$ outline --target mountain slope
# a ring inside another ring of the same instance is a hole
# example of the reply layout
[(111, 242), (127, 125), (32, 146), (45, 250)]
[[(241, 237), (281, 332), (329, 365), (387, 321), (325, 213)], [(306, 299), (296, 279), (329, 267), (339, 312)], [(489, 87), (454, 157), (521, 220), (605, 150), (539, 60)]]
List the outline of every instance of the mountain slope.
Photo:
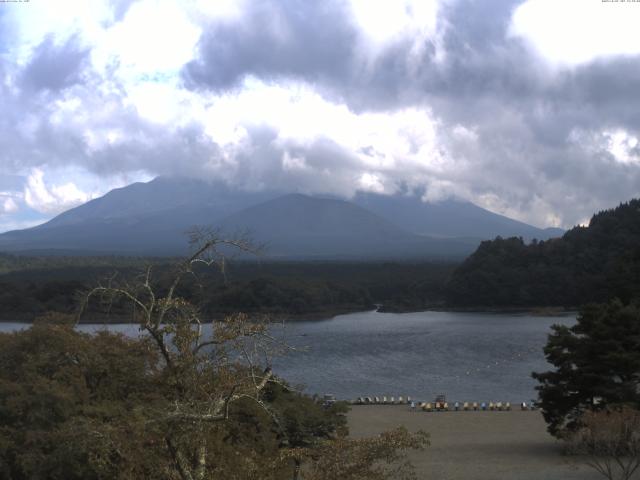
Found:
[(526, 240), (536, 239), (541, 240), (561, 236), (565, 230), (554, 228), (540, 229), (522, 222), (491, 212), (469, 202), (450, 200), (432, 203), (423, 202), (418, 195), (395, 195), (391, 196), (371, 193), (359, 193), (353, 200), (353, 202), (385, 218), (392, 218), (397, 225), (407, 230), (423, 235), (449, 237), (473, 237), (483, 239), (491, 239), (497, 236), (509, 237), (513, 236), (522, 237)]
[(169, 255), (182, 254), (186, 251), (187, 239), (185, 232), (194, 225), (207, 225), (216, 224), (225, 216), (275, 196), (272, 192), (246, 192), (232, 189), (221, 183), (211, 183), (190, 179), (170, 179), (161, 177), (147, 183), (136, 183), (123, 188), (112, 190), (105, 195), (63, 213), (43, 224), (29, 229), (12, 231), (0, 235), (0, 251), (45, 251), (51, 253), (59, 252), (138, 254)]
[(228, 231), (248, 229), (253, 237), (260, 241), (267, 242), (270, 255), (296, 257), (386, 257), (445, 256), (458, 257), (468, 254), (477, 243), (473, 241), (442, 240), (423, 237), (404, 230), (384, 219), (356, 205), (342, 200), (317, 198), (298, 194), (289, 194), (241, 211), (223, 220), (220, 225)]
[[(267, 192), (246, 192), (230, 188), (221, 182), (211, 183), (195, 179), (159, 177), (147, 183), (135, 183), (122, 188), (112, 190), (103, 196), (62, 213), (46, 223), (34, 228), (45, 229), (69, 225), (104, 222), (115, 223), (119, 221), (130, 222), (150, 217), (156, 217), (164, 213), (168, 217), (177, 219), (179, 214), (187, 213), (191, 220), (217, 220), (234, 212), (274, 197), (277, 193)], [(188, 214), (192, 209), (193, 214)]]
[(493, 238), (497, 235), (545, 238), (544, 231), (462, 202), (424, 203), (417, 197), (360, 194), (352, 201), (283, 194), (274, 191), (248, 192), (230, 187), (221, 182), (210, 183), (196, 179), (158, 178), (148, 183), (138, 183), (112, 191), (101, 197), (63, 213), (46, 223), (29, 229), (9, 232), (0, 235), (0, 251), (97, 254), (112, 253), (142, 255), (182, 255), (187, 249), (185, 231), (194, 225), (224, 226), (227, 230), (246, 229), (252, 230), (257, 240), (271, 243), (271, 254), (276, 256), (311, 257), (357, 257), (376, 256), (399, 257), (430, 256), (463, 256), (471, 252), (483, 238)]

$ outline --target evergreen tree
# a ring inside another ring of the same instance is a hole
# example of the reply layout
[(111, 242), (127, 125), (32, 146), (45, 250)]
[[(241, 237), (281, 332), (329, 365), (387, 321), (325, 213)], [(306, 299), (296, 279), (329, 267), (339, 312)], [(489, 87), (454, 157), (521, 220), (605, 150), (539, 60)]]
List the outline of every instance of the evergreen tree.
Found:
[(581, 416), (586, 410), (599, 409), (614, 405), (627, 405), (633, 408), (640, 408), (640, 309), (636, 304), (625, 305), (617, 299), (605, 304), (590, 304), (581, 309), (575, 325), (571, 327), (554, 325), (544, 350), (547, 359), (556, 369), (542, 373), (533, 373), (533, 377), (539, 381), (538, 390), (544, 417), (548, 424), (550, 433), (559, 436), (579, 426)]

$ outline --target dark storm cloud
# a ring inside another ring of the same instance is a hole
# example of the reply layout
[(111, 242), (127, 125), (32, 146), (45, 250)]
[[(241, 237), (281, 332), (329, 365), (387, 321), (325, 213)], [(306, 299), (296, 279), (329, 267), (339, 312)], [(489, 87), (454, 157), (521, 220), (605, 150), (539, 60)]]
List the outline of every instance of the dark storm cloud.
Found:
[[(188, 87), (219, 92), (236, 87), (247, 74), (268, 81), (292, 79), (308, 82), (331, 101), (344, 102), (354, 111), (390, 111), (406, 107), (429, 107), (441, 123), (441, 145), (453, 159), (451, 167), (432, 179), (449, 183), (453, 193), (474, 200), (498, 197), (496, 208), (519, 212), (523, 217), (543, 225), (550, 221), (546, 214), (552, 210), (566, 226), (582, 220), (593, 211), (640, 194), (640, 165), (619, 163), (607, 149), (607, 139), (601, 131), (619, 128), (640, 136), (640, 62), (637, 57), (608, 58), (556, 71), (535, 55), (522, 39), (508, 34), (513, 11), (523, 0), (461, 0), (442, 3), (439, 13), (438, 30), (431, 37), (416, 39), (407, 33), (376, 49), (374, 60), (365, 65), (362, 36), (346, 3), (337, 1), (317, 2), (263, 0), (251, 3), (243, 18), (211, 25), (200, 41), (197, 59), (186, 66), (182, 73)], [(254, 160), (263, 180), (296, 183), (305, 172), (283, 172), (281, 166), (282, 148), (256, 140), (261, 160)], [(333, 164), (337, 177), (353, 182), (350, 162), (342, 155), (335, 155), (347, 163), (345, 169)], [(459, 139), (450, 132), (460, 125), (473, 131), (478, 140)], [(316, 155), (318, 145), (306, 146), (305, 158), (331, 159), (329, 152)], [(391, 176), (399, 184), (403, 183), (402, 172)], [(312, 171), (322, 171), (317, 161)], [(241, 164), (252, 165), (246, 158)]]
[[(169, 129), (165, 126), (141, 117), (138, 111), (127, 103), (127, 99), (116, 80), (101, 77), (85, 66), (78, 70), (62, 69), (66, 72), (72, 72), (83, 81), (73, 83), (61, 80), (69, 77), (62, 73), (53, 84), (38, 83), (39, 87), (47, 89), (47, 95), (34, 95), (30, 89), (36, 86), (17, 83), (17, 88), (8, 88), (6, 81), (0, 84), (0, 134), (0, 175), (15, 180), (22, 179), (22, 185), (12, 188), (19, 191), (24, 185), (24, 177), (3, 175), (7, 172), (24, 172), (44, 165), (52, 169), (60, 169), (78, 167), (107, 178), (121, 173), (141, 171), (163, 174), (177, 174), (198, 175), (209, 158), (219, 154), (217, 146), (204, 135), (202, 124), (189, 124)], [(40, 55), (30, 62), (28, 74), (46, 71), (42, 65), (35, 65), (44, 58)], [(117, 141), (108, 141), (109, 132), (121, 132)], [(75, 107), (60, 106), (68, 98)], [(55, 85), (65, 91), (48, 90)], [(43, 62), (49, 67), (50, 58)], [(26, 72), (18, 78), (25, 79)], [(105, 89), (106, 82), (113, 82)]]
[[(376, 60), (374, 68), (367, 64), (367, 48), (348, 2), (337, 0), (318, 1), (288, 0), (261, 0), (252, 3), (242, 18), (211, 25), (199, 42), (197, 58), (184, 67), (183, 77), (188, 88), (204, 88), (216, 91), (223, 91), (236, 86), (248, 75), (270, 80), (297, 79), (311, 83), (326, 96), (338, 101), (346, 101), (356, 110), (392, 107), (403, 99), (407, 102), (414, 100), (414, 96), (406, 95), (404, 89), (411, 86), (407, 55), (414, 39), (404, 38), (386, 47)], [(433, 45), (426, 43), (423, 61), (428, 65), (434, 53)], [(419, 67), (424, 71), (424, 64)]]
[(437, 50), (434, 37), (419, 40), (420, 57), (416, 58), (411, 52), (417, 39), (402, 35), (378, 50), (373, 65), (364, 66), (363, 38), (347, 3), (335, 1), (315, 2), (263, 0), (251, 6), (240, 20), (212, 25), (199, 42), (198, 59), (185, 66), (184, 77), (188, 86), (221, 90), (234, 86), (246, 75), (268, 78), (298, 78), (314, 84), (347, 101), (358, 110), (392, 108), (422, 100), (429, 94), (478, 94), (480, 90), (494, 90), (506, 87), (514, 90), (530, 88), (529, 68), (513, 68), (524, 56), (520, 45), (513, 51), (505, 42), (505, 32), (510, 20), (512, 10), (522, 1), (460, 1), (445, 5), (440, 13), (441, 24), (449, 24), (444, 37), (447, 59), (442, 65), (436, 60)]
[(89, 56), (90, 50), (80, 46), (76, 36), (72, 36), (61, 44), (57, 44), (53, 35), (48, 35), (36, 48), (26, 68), (22, 71), (21, 80), (23, 85), (29, 89), (59, 91), (81, 81), (81, 74)]
[[(369, 45), (346, 1), (259, 0), (251, 2), (239, 18), (212, 21), (204, 30), (195, 59), (181, 70), (186, 88), (220, 94), (235, 89), (239, 92), (247, 75), (275, 85), (290, 80), (305, 82), (331, 102), (344, 103), (354, 112), (390, 112), (409, 107), (428, 109), (438, 121), (438, 143), (448, 162), (439, 169), (372, 172), (394, 184), (429, 189), (432, 182), (450, 189), (452, 193), (545, 226), (551, 211), (567, 227), (589, 216), (592, 212), (640, 194), (640, 161), (624, 162), (610, 154), (610, 133), (619, 129), (640, 138), (640, 57), (605, 57), (574, 67), (552, 67), (532, 52), (523, 39), (508, 34), (513, 11), (523, 0), (447, 0), (440, 6), (437, 32), (422, 38), (407, 30), (382, 45)], [(241, 147), (231, 152), (211, 141), (200, 124), (175, 128), (145, 120), (125, 101), (126, 88), (110, 78), (99, 78), (87, 64), (88, 53), (74, 36), (63, 42), (48, 36), (35, 50), (26, 68), (15, 77), (21, 80), (17, 90), (7, 87), (8, 74), (0, 61), (0, 110), (0, 165), (14, 171), (27, 166), (77, 164), (102, 175), (123, 171), (142, 170), (156, 174), (214, 175), (245, 187), (350, 194), (358, 187), (358, 177), (366, 170), (356, 153), (348, 151), (320, 132), (315, 141), (281, 140), (276, 126), (243, 125), (248, 135)], [(77, 121), (72, 114), (57, 123), (50, 120), (59, 114), (54, 101), (67, 94), (80, 102), (87, 119)], [(83, 131), (86, 127), (97, 135), (116, 129), (126, 133), (120, 141), (92, 146)], [(133, 1), (123, 0), (113, 5), (115, 22), (123, 18)], [(359, 153), (375, 152), (384, 147), (374, 144)], [(45, 90), (47, 99), (29, 93)], [(638, 144), (629, 153), (638, 156)], [(285, 155), (296, 160), (287, 165)]]
[[(270, 127), (253, 127), (248, 130), (251, 147), (237, 156), (235, 168), (224, 167), (226, 180), (247, 189), (268, 189), (286, 192), (317, 193), (328, 193), (346, 196), (352, 194), (354, 184), (357, 179), (353, 173), (358, 171), (358, 162), (354, 155), (329, 138), (322, 137), (315, 140), (310, 144), (303, 144), (293, 140), (282, 142), (276, 140), (278, 132)], [(284, 159), (285, 154), (294, 161), (294, 165), (287, 165)]]
[[(542, 61), (533, 56), (522, 40), (507, 35), (512, 13), (523, 0), (462, 0), (444, 3), (439, 14), (442, 36), (443, 59), (436, 60), (436, 48), (430, 39), (424, 40), (421, 56), (416, 58), (408, 54), (414, 38), (401, 37), (381, 49), (372, 69), (362, 69), (356, 51), (357, 28), (345, 3), (288, 1), (282, 2), (263, 1), (252, 7), (241, 20), (214, 26), (201, 39), (198, 59), (187, 66), (184, 73), (189, 85), (219, 90), (235, 85), (245, 74), (264, 78), (300, 78), (330, 90), (358, 110), (395, 108), (425, 102), (438, 107), (438, 113), (454, 121), (479, 121), (491, 114), (487, 107), (493, 102), (499, 102), (528, 117), (534, 127), (546, 116), (586, 125), (599, 123), (590, 110), (580, 119), (579, 110), (596, 108), (617, 121), (637, 123), (640, 113), (634, 102), (640, 101), (637, 91), (640, 78), (640, 62), (637, 57), (597, 61), (554, 76)], [(549, 131), (545, 133), (552, 142), (558, 136)], [(539, 125), (541, 136), (545, 136), (544, 127)]]
[[(448, 144), (452, 154), (470, 159), (463, 172), (456, 172), (454, 178), (458, 184), (467, 186), (475, 199), (487, 194), (499, 197), (504, 205), (526, 214), (533, 222), (540, 202), (546, 202), (568, 226), (585, 219), (593, 212), (640, 194), (640, 163), (622, 163), (609, 152), (604, 130), (621, 129), (640, 137), (640, 97), (636, 94), (640, 83), (640, 57), (609, 57), (572, 68), (561, 68), (555, 71), (532, 53), (520, 38), (510, 37), (507, 33), (512, 12), (519, 2), (493, 2), (461, 1), (448, 4), (440, 14), (449, 25), (443, 36), (444, 60), (438, 66), (427, 60), (418, 77), (408, 81), (404, 88), (414, 92), (416, 102), (423, 98), (443, 122), (446, 129), (458, 124), (472, 127), (479, 138), (471, 150), (454, 139)], [(536, 220), (543, 225), (546, 219), (542, 216)]]
[(314, 81), (330, 81), (334, 78), (348, 76), (353, 64), (353, 45), (356, 32), (349, 21), (350, 13), (344, 2), (331, 0), (323, 1), (289, 0), (261, 0), (251, 3), (240, 23), (234, 21), (211, 24), (202, 37), (199, 47), (199, 58), (186, 66), (184, 74), (187, 84), (193, 87), (202, 86), (218, 90), (232, 88), (247, 75), (255, 75), (266, 78), (287, 76), (298, 77)]

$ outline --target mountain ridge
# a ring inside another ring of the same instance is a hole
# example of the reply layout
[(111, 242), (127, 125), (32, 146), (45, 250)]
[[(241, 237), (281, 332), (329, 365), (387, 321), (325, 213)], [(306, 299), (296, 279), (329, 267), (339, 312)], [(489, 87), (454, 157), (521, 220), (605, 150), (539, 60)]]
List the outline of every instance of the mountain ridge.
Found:
[(427, 204), (415, 196), (387, 196), (360, 193), (351, 200), (271, 190), (256, 192), (235, 189), (221, 182), (207, 182), (195, 179), (159, 177), (149, 182), (132, 184), (109, 192), (103, 196), (62, 213), (44, 224), (24, 230), (16, 230), (0, 234), (0, 251), (14, 252), (43, 251), (75, 251), (124, 254), (177, 255), (186, 253), (187, 241), (184, 232), (193, 225), (216, 225), (228, 232), (248, 229), (256, 236), (255, 241), (271, 243), (271, 255), (278, 257), (312, 258), (421, 257), (462, 257), (471, 253), (482, 239), (505, 234), (527, 238), (549, 238), (544, 230), (492, 213), (468, 202), (450, 201), (440, 204)]

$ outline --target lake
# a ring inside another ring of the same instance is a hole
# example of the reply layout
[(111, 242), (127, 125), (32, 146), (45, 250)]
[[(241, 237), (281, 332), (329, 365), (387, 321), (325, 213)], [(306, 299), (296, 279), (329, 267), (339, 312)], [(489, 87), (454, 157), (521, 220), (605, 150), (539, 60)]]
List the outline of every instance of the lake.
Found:
[[(542, 351), (551, 325), (557, 323), (568, 325), (575, 323), (575, 316), (551, 317), (524, 314), (460, 313), (456, 312), (382, 313), (372, 311), (337, 316), (327, 320), (298, 321), (274, 329), (274, 334), (299, 350), (275, 361), (274, 371), (294, 385), (305, 385), (306, 393), (331, 393), (342, 399), (352, 399), (362, 396), (411, 396), (418, 399), (432, 399), (438, 394), (446, 394), (448, 399), (463, 401), (508, 401), (515, 403), (536, 398), (535, 382), (530, 375), (532, 371), (549, 370)], [(110, 325), (106, 328), (134, 336), (139, 334), (137, 325)], [(5, 323), (0, 325), (2, 331), (25, 328), (25, 324)], [(78, 327), (84, 331), (95, 331), (106, 326), (90, 324)]]

